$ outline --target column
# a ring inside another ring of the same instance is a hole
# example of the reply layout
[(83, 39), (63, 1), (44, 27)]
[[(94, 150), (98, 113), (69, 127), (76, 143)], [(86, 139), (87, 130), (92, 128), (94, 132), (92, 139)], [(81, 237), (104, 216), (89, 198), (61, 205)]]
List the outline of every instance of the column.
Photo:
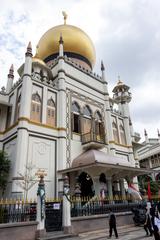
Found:
[(17, 138), (16, 155), (16, 160), (14, 166), (13, 175), (13, 179), (14, 179), (12, 183), (12, 196), (16, 198), (22, 197), (23, 193), (24, 193), (24, 189), (17, 184), (19, 180), (20, 174), (24, 175), (25, 173), (25, 165), (27, 164), (28, 148), (28, 133), (27, 129), (19, 129), (18, 131)]
[(126, 198), (126, 196), (124, 184), (124, 179), (120, 179), (119, 183), (120, 181), (120, 187), (121, 195), (123, 202)]
[(25, 60), (24, 69), (22, 85), (21, 98), (20, 115), (20, 117), (24, 117), (29, 119), (30, 117), (30, 108), (31, 104), (32, 86), (31, 74), (32, 68), (32, 50), (31, 43), (29, 43), (27, 49), (27, 51), (25, 55)]
[(101, 191), (100, 187), (99, 176), (96, 176), (91, 179), (93, 179), (95, 194), (96, 196), (100, 196), (100, 189)]
[(45, 191), (44, 176), (46, 176), (46, 174), (44, 170), (39, 170), (36, 174), (40, 179), (39, 181), (37, 193), (37, 219), (36, 219), (38, 223), (36, 235), (37, 235), (36, 237), (40, 238), (45, 236), (46, 235), (45, 224), (45, 195)]
[(58, 83), (58, 87), (59, 93), (58, 91), (57, 106), (57, 125), (60, 129), (59, 130), (58, 149), (58, 160), (59, 158), (58, 165), (59, 169), (63, 169), (67, 167), (65, 166), (69, 167), (69, 163), (67, 163), (66, 156), (66, 110), (66, 86), (65, 75), (65, 71), (63, 70), (64, 66), (64, 61), (61, 57), (59, 60)]
[(110, 177), (111, 178), (107, 178), (108, 190), (109, 197), (112, 201), (113, 200), (113, 196), (112, 185), (112, 178)]
[(68, 176), (65, 176), (64, 181), (64, 188), (63, 203), (63, 229), (64, 233), (70, 233), (72, 232), (71, 223), (71, 209), (70, 198), (69, 185), (69, 181)]

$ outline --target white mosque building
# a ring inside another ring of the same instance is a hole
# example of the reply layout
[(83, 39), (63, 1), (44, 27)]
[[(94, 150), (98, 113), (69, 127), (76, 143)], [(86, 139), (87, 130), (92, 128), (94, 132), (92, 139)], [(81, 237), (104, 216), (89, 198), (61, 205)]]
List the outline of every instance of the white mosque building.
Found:
[[(113, 96), (109, 96), (107, 78), (105, 72), (105, 68), (102, 61), (101, 68), (101, 77), (93, 72), (94, 65), (96, 60), (94, 46), (90, 38), (84, 31), (77, 27), (66, 24), (66, 17), (64, 17), (64, 24), (49, 29), (39, 40), (36, 55), (32, 56), (32, 46), (29, 42), (25, 55), (25, 61), (18, 70), (19, 76), (19, 80), (14, 83), (14, 69), (12, 65), (9, 71), (6, 87), (1, 89), (0, 96), (0, 150), (5, 150), (11, 161), (11, 168), (9, 180), (5, 194), (8, 197), (22, 197), (27, 192), (29, 198), (36, 197), (37, 191), (37, 184), (32, 184), (35, 180), (35, 174), (39, 168), (46, 171), (45, 181), (46, 193), (47, 197), (57, 197), (61, 195), (63, 190), (63, 179), (66, 174), (69, 178), (71, 194), (74, 195), (75, 185), (79, 182), (82, 196), (87, 196), (100, 195), (103, 191), (105, 195), (112, 197), (116, 194), (125, 195), (127, 183), (133, 181), (137, 185), (136, 176), (147, 171), (140, 169), (136, 157), (137, 136), (134, 134), (129, 109), (129, 104), (131, 100), (131, 94), (128, 86), (119, 79), (113, 90)], [(23, 177), (28, 177), (29, 181), (28, 185), (24, 186)], [(118, 110), (114, 111), (116, 105)]]

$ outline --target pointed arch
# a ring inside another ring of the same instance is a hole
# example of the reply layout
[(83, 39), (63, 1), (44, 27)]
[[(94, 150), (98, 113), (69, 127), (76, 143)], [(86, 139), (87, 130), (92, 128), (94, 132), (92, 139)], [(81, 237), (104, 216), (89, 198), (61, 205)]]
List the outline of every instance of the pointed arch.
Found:
[(47, 121), (47, 125), (53, 126), (53, 127), (55, 126), (56, 118), (56, 106), (54, 101), (52, 97), (49, 99), (48, 98), (47, 105), (47, 114), (46, 112), (47, 116), (46, 121)]
[(124, 128), (122, 124), (120, 124), (119, 127), (120, 134), (121, 144), (126, 145), (126, 139), (125, 132)]
[(91, 132), (92, 126), (92, 113), (91, 108), (87, 105), (85, 105), (83, 109), (83, 117), (82, 128), (83, 134), (87, 134)]
[(91, 108), (87, 105), (85, 105), (83, 109), (83, 115), (85, 115), (87, 117), (91, 118), (92, 114)]
[(41, 98), (39, 94), (38, 93), (37, 91), (36, 93), (34, 93), (32, 94), (31, 109), (30, 117), (31, 119), (32, 120), (36, 122), (41, 122), (41, 118), (42, 108)]
[(118, 128), (116, 122), (113, 121), (112, 124), (113, 133), (114, 139), (115, 142), (119, 143), (119, 141)]
[(80, 107), (79, 105), (75, 100), (72, 104), (72, 132), (79, 133), (81, 132), (81, 126), (80, 111)]
[(102, 121), (102, 116), (100, 112), (99, 111), (98, 109), (95, 113), (94, 127), (94, 131), (96, 138), (96, 140), (100, 140), (104, 139), (104, 131), (105, 133), (104, 127), (104, 123)]
[(20, 111), (21, 99), (21, 93), (20, 93), (17, 99), (16, 107), (15, 116), (15, 121), (17, 121), (20, 115)]

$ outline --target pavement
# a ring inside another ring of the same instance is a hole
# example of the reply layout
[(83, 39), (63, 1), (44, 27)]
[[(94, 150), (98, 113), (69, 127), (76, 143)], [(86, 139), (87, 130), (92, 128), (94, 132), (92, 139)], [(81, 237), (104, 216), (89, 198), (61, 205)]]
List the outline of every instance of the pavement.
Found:
[[(119, 240), (141, 240), (145, 239), (148, 240), (152, 240), (155, 238), (153, 237), (146, 237), (145, 229), (144, 231), (143, 227), (129, 227), (125, 226), (117, 229), (118, 230)], [(98, 230), (100, 231), (96, 231), (84, 233), (79, 234), (79, 236), (74, 238), (70, 238), (70, 240), (107, 240), (109, 235), (107, 230)], [(111, 239), (116, 239), (114, 235), (113, 234)]]
[[(98, 230), (90, 232), (81, 233), (78, 235), (69, 234), (65, 234), (62, 232), (54, 232), (48, 233), (46, 237), (42, 238), (38, 238), (41, 240), (57, 240), (61, 239), (66, 240), (107, 240), (109, 235), (108, 229), (104, 229), (102, 230)], [(117, 229), (119, 237), (119, 240), (154, 240), (154, 237), (146, 237), (146, 235), (145, 231), (143, 227), (127, 226), (121, 226), (123, 227), (118, 227)], [(113, 233), (111, 240), (112, 239), (116, 239)]]

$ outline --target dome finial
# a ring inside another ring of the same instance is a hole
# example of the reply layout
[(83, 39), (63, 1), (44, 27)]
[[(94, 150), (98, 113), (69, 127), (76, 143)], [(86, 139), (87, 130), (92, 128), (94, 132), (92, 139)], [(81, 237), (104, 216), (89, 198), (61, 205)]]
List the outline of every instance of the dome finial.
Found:
[(62, 14), (64, 18), (64, 26), (66, 24), (66, 20), (68, 15), (67, 15), (65, 11), (62, 11)]

